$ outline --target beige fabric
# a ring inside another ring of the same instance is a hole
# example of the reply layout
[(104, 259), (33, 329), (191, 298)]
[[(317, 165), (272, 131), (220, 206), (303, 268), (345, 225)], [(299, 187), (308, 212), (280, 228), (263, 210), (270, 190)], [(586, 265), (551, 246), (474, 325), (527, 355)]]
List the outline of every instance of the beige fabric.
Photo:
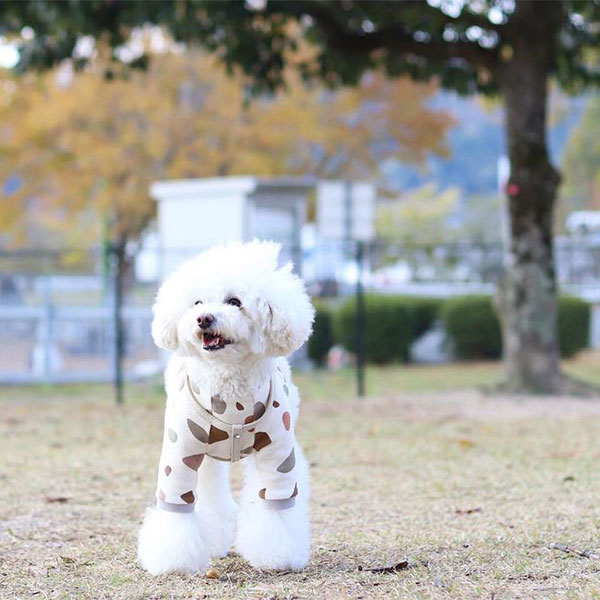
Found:
[[(260, 483), (258, 496), (272, 508), (286, 508), (292, 505), (297, 492), (295, 470), (294, 433), (289, 406), (290, 385), (278, 368), (271, 376), (268, 394), (264, 401), (253, 399), (242, 402), (228, 402), (215, 395), (210, 398), (206, 390), (192, 388), (188, 375), (182, 368), (180, 393), (167, 404), (163, 444), (159, 467), (157, 493), (157, 505), (163, 509), (181, 512), (193, 510), (198, 471), (202, 466), (205, 456), (224, 461), (236, 461), (254, 454)], [(212, 406), (209, 412), (205, 406)]]

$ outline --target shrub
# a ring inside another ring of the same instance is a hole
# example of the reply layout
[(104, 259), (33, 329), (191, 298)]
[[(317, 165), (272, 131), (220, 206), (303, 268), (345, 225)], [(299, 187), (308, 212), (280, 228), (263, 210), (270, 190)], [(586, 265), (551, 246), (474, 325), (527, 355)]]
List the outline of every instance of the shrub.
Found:
[(465, 296), (449, 298), (444, 304), (441, 311), (441, 316), (447, 334), (452, 342), (454, 351), (457, 357), (466, 359), (479, 358), (497, 358), (501, 356), (502, 349), (501, 332), (499, 321), (494, 311), (490, 297), (486, 296)]
[(324, 366), (329, 350), (335, 343), (333, 335), (332, 315), (333, 311), (329, 305), (321, 302), (315, 304), (316, 311), (313, 326), (313, 332), (308, 341), (308, 355), (310, 359), (314, 361), (317, 366)]
[(438, 298), (401, 296), (396, 297), (403, 300), (407, 305), (411, 313), (410, 319), (412, 326), (411, 336), (413, 341), (417, 339), (431, 328), (435, 320), (439, 318), (441, 309), (446, 299)]
[[(441, 311), (442, 318), (447, 333), (452, 342), (457, 358), (497, 358), (501, 356), (502, 350), (501, 330), (498, 318), (492, 306), (491, 298), (487, 296), (467, 296), (452, 298), (446, 301)], [(570, 297), (560, 297), (558, 311), (559, 344), (561, 356), (570, 357), (588, 345), (590, 312), (588, 304), (582, 300)]]
[(589, 304), (579, 298), (567, 297), (562, 297), (559, 303), (558, 314), (560, 349), (562, 357), (570, 357), (580, 350), (588, 346), (589, 338), (590, 316), (590, 308)]
[[(380, 364), (407, 360), (409, 347), (412, 337), (411, 310), (404, 298), (395, 296), (367, 294), (365, 298), (365, 327), (362, 333), (366, 359), (369, 362)], [(336, 341), (342, 344), (351, 352), (356, 353), (356, 298), (350, 298), (340, 306), (334, 316), (334, 334)]]

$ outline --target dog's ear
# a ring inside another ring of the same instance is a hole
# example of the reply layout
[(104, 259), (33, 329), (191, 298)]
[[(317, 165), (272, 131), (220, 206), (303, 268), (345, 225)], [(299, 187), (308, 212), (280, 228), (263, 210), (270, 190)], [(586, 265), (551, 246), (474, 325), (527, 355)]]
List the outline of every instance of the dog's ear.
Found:
[(266, 353), (273, 356), (287, 356), (302, 346), (311, 334), (314, 315), (314, 309), (306, 291), (303, 281), (291, 272), (291, 265), (289, 263), (275, 272), (275, 280), (268, 296), (264, 301), (266, 306), (264, 336), (266, 343)]
[(177, 324), (177, 316), (174, 308), (168, 300), (168, 281), (160, 289), (157, 295), (153, 308), (153, 319), (151, 328), (153, 340), (158, 347), (169, 350), (174, 350), (178, 347)]

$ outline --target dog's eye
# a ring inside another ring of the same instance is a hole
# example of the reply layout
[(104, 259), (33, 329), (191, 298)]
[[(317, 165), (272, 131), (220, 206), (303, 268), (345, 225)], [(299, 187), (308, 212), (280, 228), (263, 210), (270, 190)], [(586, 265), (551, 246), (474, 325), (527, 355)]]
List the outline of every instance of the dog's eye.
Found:
[(203, 302), (200, 300), (198, 300), (194, 302), (194, 305), (202, 304)]
[(230, 297), (226, 302), (227, 304), (241, 308), (242, 304), (240, 300), (239, 299), (235, 297)]

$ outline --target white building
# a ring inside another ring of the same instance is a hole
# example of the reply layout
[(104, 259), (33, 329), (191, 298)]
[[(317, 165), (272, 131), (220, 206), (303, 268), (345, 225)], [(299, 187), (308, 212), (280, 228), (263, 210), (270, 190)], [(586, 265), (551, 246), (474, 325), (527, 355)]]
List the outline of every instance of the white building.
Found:
[(160, 181), (151, 184), (150, 195), (157, 203), (157, 224), (158, 242), (162, 263), (158, 269), (162, 278), (186, 258), (210, 246), (231, 241), (247, 241), (255, 238), (276, 240), (283, 245), (282, 260), (293, 259), (297, 269), (301, 271), (300, 233), (306, 219), (307, 194), (316, 187), (313, 178), (233, 176), (232, 177)]

